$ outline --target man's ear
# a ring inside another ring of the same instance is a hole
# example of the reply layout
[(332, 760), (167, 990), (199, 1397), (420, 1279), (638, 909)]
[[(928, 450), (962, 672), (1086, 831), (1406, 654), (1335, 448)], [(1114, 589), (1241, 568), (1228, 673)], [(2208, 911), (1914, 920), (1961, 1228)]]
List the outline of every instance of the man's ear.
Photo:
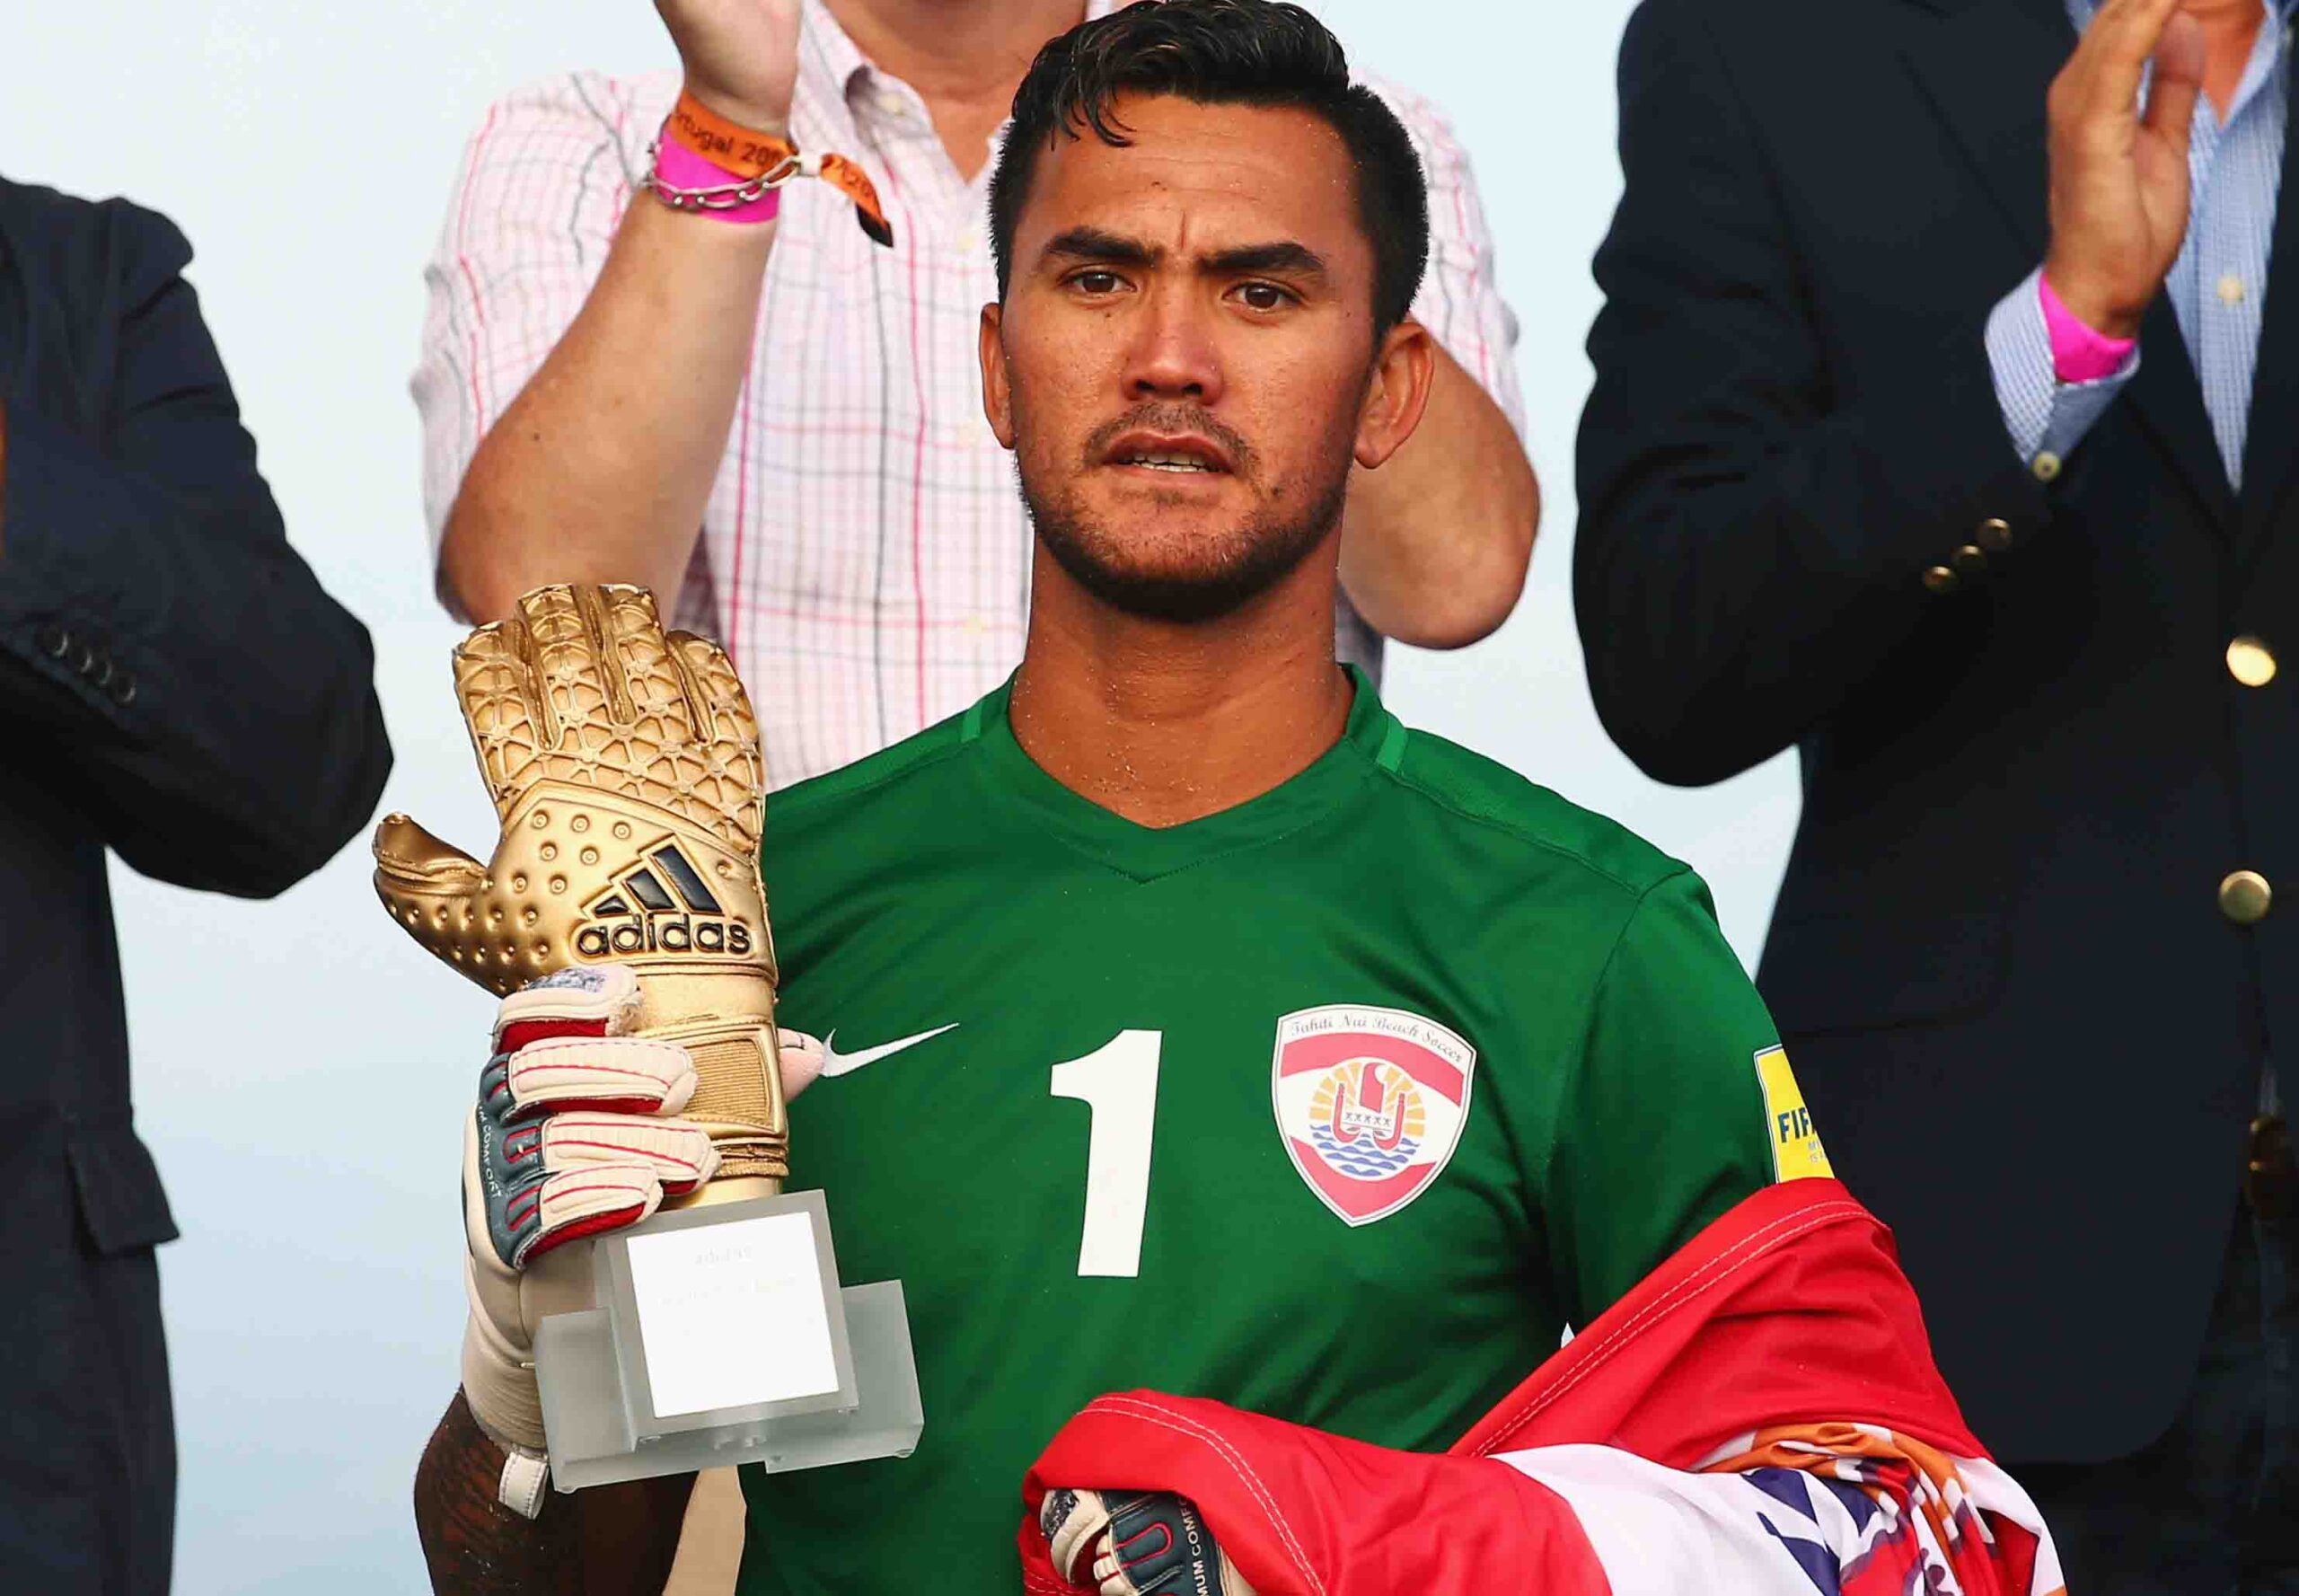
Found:
[(1423, 416), (1434, 380), (1435, 356), (1432, 338), (1421, 324), (1408, 317), (1391, 329), (1380, 343), (1362, 406), (1355, 441), (1354, 458), (1361, 466), (1374, 470), (1387, 461), (1414, 432)]
[(1011, 416), (1010, 388), (1002, 340), (1002, 304), (993, 302), (982, 306), (978, 334), (978, 354), (982, 375), (983, 411), (1000, 444), (1009, 452), (1016, 446)]

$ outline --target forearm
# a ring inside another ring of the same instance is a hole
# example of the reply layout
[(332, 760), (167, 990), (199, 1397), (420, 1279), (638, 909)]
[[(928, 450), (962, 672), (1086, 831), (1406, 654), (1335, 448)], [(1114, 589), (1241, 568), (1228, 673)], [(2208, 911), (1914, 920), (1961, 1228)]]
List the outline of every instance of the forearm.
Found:
[(1597, 387), (1580, 435), (1581, 513), (1574, 560), (1575, 604), (1595, 705), (1613, 738), (1649, 775), (1680, 785), (1713, 782), (1748, 768), (1807, 736), (1929, 622), (1988, 577), (1985, 569), (1936, 590), (1926, 573), (1948, 566), (2000, 520), (2008, 530), (2013, 560), (2048, 516), (2042, 487), (2007, 445), (1977, 329), (1943, 345), (1937, 359), (1827, 415), (1766, 414), (1768, 392), (1787, 390), (1788, 378), (1671, 394), (1666, 412), (1652, 408), (1659, 349), (1614, 356), (1599, 323)]
[(1613, 740), (1650, 776), (1682, 785), (1722, 780), (1811, 735), (1930, 622), (1951, 648), (1962, 631), (1942, 611), (1961, 604), (1959, 551), (1995, 536), (1985, 524), (2001, 519), (2015, 545), (2040, 530), (2047, 513), (2041, 487), (2011, 449), (1983, 341), (1983, 305), (1937, 320), (1926, 338), (1868, 348), (1847, 328), (1831, 339), (1814, 313), (1812, 266), (1779, 201), (1779, 176), (1722, 60), (1710, 6), (1649, 0), (1631, 18), (1619, 59), (1623, 198), (1594, 269), (1605, 302), (1587, 344), (1597, 378), (1579, 428), (1574, 603), (1593, 701)]
[[(269, 492), (252, 468), (189, 491), (137, 469), (184, 450), (207, 467), (245, 439), (203, 421), (176, 421), (156, 459), (128, 463), (37, 415), (11, 413), (0, 496), (0, 712), (48, 738), (111, 843), (134, 868), (183, 886), (269, 896), (320, 867), (370, 816), (391, 763), (388, 741), (372, 683), (372, 652), (364, 628), (328, 596), (286, 541)], [(148, 409), (135, 419), (148, 443), (162, 431)]]
[(530, 1521), (496, 1499), (505, 1454), (479, 1427), (459, 1390), (430, 1439), (418, 1468), (413, 1495), (416, 1521), (433, 1590), (439, 1596), (513, 1596), (546, 1592), (552, 1596), (658, 1596), (670, 1574), (692, 1478), (689, 1475), (546, 1496), (540, 1515)]
[(633, 200), (585, 305), (547, 360), (480, 444), (446, 523), (440, 551), (442, 584), (474, 621), (506, 615), (519, 594), (550, 581), (625, 581), (648, 586), (674, 603), (725, 448), (757, 317), (765, 265), (777, 224), (740, 225), (681, 213), (642, 197)]
[(539, 1518), (528, 1521), (497, 1500), (504, 1454), (480, 1429), (459, 1389), (426, 1446), (415, 1479), (413, 1511), (433, 1589), (440, 1596), (512, 1596), (515, 1592), (582, 1591), (582, 1510), (577, 1496), (547, 1496)]
[(1509, 419), (1481, 386), (1440, 348), (1435, 349), (1434, 383), (1422, 423), (1405, 445), (1378, 471), (1356, 470), (1350, 485), (1341, 549), (1341, 577), (1353, 606), (1379, 632), (1399, 641), (1439, 649), (1463, 647), (1489, 634), (1506, 620), (1521, 592), (1539, 519), (1541, 498), (1533, 469)]

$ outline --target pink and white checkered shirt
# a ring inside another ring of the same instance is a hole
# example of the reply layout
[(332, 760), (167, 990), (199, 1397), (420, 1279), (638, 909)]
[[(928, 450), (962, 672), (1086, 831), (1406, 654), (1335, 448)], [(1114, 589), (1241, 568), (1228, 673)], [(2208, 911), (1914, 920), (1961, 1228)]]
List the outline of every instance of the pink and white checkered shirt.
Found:
[[(982, 416), (976, 353), (978, 309), (996, 295), (987, 226), (988, 165), (970, 182), (952, 164), (915, 90), (868, 64), (821, 3), (806, 0), (792, 124), (801, 148), (842, 151), (868, 170), (897, 232), (893, 251), (870, 243), (844, 198), (822, 183), (795, 183), (784, 191), (748, 373), (676, 614), (679, 624), (721, 639), (750, 688), (760, 716), (771, 784), (779, 786), (847, 763), (963, 709), (1014, 669), (1024, 639), (1031, 537), (1009, 461)], [(479, 441), (543, 362), (583, 304), (646, 166), (646, 151), (679, 92), (674, 73), (621, 81), (584, 72), (521, 90), (491, 108), (472, 140), (427, 279), (430, 299), (414, 393), (424, 423), (426, 506), (434, 547)], [(1432, 231), (1430, 272), (1414, 312), (1522, 429), (1512, 353), (1517, 324), (1494, 288), (1490, 240), (1466, 156), (1427, 102), (1376, 83), (1413, 135), (1429, 180)], [(1343, 656), (1377, 664), (1381, 642), (1352, 611), (1343, 614)]]

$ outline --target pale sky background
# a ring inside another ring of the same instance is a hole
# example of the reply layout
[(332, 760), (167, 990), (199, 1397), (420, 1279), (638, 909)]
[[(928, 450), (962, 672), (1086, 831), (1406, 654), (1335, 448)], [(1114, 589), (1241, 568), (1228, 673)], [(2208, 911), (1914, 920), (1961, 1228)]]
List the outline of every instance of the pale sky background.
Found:
[[(154, 1149), (186, 1237), (160, 1254), (182, 1452), (177, 1590), (191, 1593), (400, 1592), (423, 1588), (407, 1499), (414, 1459), (454, 1385), (462, 1307), (456, 1190), (461, 1124), (484, 1053), (489, 1003), (397, 933), (374, 902), (364, 842), (279, 901), (249, 904), (157, 886), (115, 869), (140, 1129)], [(87, 0), (12, 6), (0, 31), (11, 82), (0, 102), (0, 172), (89, 195), (121, 193), (171, 214), (194, 242), (196, 281), (295, 543), (331, 591), (371, 627), (398, 765), (384, 802), (484, 855), (492, 822), (450, 693), (446, 655), (460, 631), (433, 607), (418, 498), (417, 421), (406, 392), (423, 309), (420, 278), (463, 141), (490, 99), (519, 83), (572, 66), (638, 71), (674, 61), (651, 6), (639, 0), (476, 4), (472, 0)], [(1796, 814), (1793, 765), (1780, 761), (1719, 789), (1679, 793), (1644, 780), (1607, 742), (1590, 708), (1569, 603), (1572, 433), (1590, 378), (1581, 344), (1596, 304), (1587, 264), (1616, 199), (1612, 67), (1627, 0), (1322, 0), (1356, 61), (1430, 95), (1449, 112), (1473, 156), (1498, 243), (1501, 282), (1524, 324), (1518, 357), (1547, 510), (1527, 600), (1498, 637), (1450, 657), (1393, 649), (1388, 701), (1409, 722), (1449, 735), (1624, 823), (1696, 866), (1713, 885), (1733, 945), (1754, 962)]]

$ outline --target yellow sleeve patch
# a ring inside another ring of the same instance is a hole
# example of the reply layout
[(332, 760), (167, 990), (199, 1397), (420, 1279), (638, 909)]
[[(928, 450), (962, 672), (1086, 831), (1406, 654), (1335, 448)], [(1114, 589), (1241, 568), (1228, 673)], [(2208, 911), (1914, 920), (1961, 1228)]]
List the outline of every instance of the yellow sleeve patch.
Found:
[(1776, 1045), (1756, 1053), (1755, 1063), (1764, 1101), (1776, 1181), (1833, 1177), (1833, 1170), (1790, 1065), (1784, 1047)]

